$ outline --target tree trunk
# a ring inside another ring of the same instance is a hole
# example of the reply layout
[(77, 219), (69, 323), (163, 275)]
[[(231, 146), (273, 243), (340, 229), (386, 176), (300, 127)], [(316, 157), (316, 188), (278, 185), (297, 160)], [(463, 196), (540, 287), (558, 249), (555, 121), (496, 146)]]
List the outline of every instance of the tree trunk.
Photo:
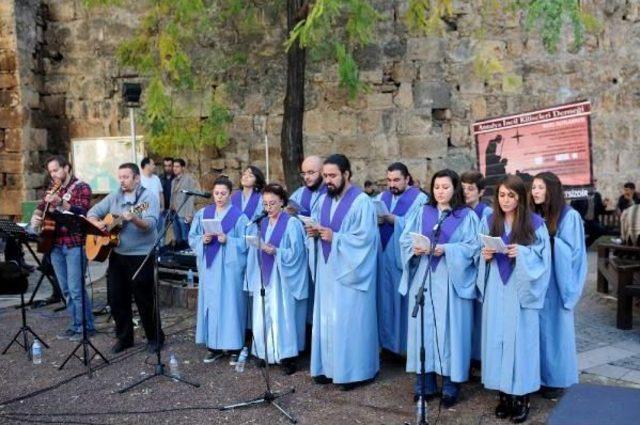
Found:
[[(306, 57), (306, 51), (296, 43), (289, 50), (287, 57), (287, 74), (286, 91), (284, 103), (284, 112), (281, 135), (281, 155), (286, 185), (290, 193), (300, 185), (300, 180), (298, 176), (300, 165), (303, 159), (303, 132), (304, 100), (304, 92)], [(287, 17), (288, 33), (306, 15), (301, 13), (305, 0), (287, 0)]]

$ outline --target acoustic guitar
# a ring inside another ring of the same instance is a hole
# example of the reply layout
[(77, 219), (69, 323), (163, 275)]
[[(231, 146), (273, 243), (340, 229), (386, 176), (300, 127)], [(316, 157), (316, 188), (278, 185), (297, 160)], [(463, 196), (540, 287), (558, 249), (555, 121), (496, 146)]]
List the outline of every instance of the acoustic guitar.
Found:
[[(38, 229), (34, 229), (36, 234), (39, 234), (39, 238), (37, 246), (37, 251), (44, 254), (48, 253), (52, 250), (55, 240), (55, 236), (56, 222), (49, 211), (50, 207), (50, 201), (45, 206), (43, 213), (43, 219)], [(55, 181), (50, 189), (47, 193), (47, 195), (53, 195), (59, 192), (62, 186), (62, 182), (58, 181)]]
[[(89, 234), (86, 238), (85, 249), (88, 261), (93, 261), (104, 262), (108, 257), (112, 249), (120, 244), (119, 235), (123, 225), (123, 219), (121, 215), (107, 214), (102, 221), (107, 225), (107, 235), (103, 236)], [(149, 202), (144, 202), (130, 208), (128, 212), (139, 217), (149, 206)]]

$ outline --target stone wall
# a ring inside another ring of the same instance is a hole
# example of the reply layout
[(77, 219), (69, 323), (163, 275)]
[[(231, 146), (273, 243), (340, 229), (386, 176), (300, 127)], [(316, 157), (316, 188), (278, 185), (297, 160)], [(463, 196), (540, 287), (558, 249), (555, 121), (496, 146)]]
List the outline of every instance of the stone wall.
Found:
[[(316, 63), (308, 65), (304, 145), (306, 154), (346, 153), (353, 161), (356, 182), (371, 179), (383, 183), (387, 164), (398, 159), (408, 164), (413, 175), (425, 183), (435, 170), (445, 167), (463, 170), (475, 165), (475, 149), (469, 127), (474, 120), (549, 106), (579, 99), (592, 100), (593, 166), (600, 190), (608, 197), (617, 196), (622, 181), (638, 181), (640, 143), (634, 137), (640, 130), (640, 7), (635, 0), (592, 0), (581, 3), (599, 18), (604, 27), (598, 35), (589, 35), (580, 51), (570, 53), (570, 41), (563, 42), (557, 55), (545, 52), (537, 34), (523, 31), (520, 18), (477, 14), (481, 0), (454, 1), (455, 15), (447, 21), (447, 31), (439, 37), (424, 37), (408, 33), (403, 18), (408, 2), (401, 0), (374, 0), (384, 18), (376, 28), (377, 42), (358, 51), (363, 79), (369, 83), (372, 91), (351, 102), (339, 87), (334, 66)], [(25, 93), (16, 110), (31, 109), (31, 122), (24, 122), (21, 148), (10, 152), (5, 144), (1, 155), (16, 155), (5, 173), (19, 170), (17, 158), (25, 158), (26, 181), (20, 193), (32, 198), (34, 181), (41, 177), (36, 171), (34, 149), (39, 150), (44, 136), (50, 151), (68, 151), (70, 138), (127, 135), (129, 131), (128, 117), (121, 103), (120, 88), (123, 81), (144, 81), (143, 77), (117, 65), (114, 56), (117, 45), (132, 34), (143, 12), (141, 2), (127, 2), (127, 8), (112, 8), (106, 11), (86, 11), (79, 0), (31, 0), (17, 3), (41, 4), (42, 22), (24, 7), (16, 11), (15, 22), (34, 21), (17, 37), (27, 50), (19, 51), (20, 58), (31, 64), (19, 70), (32, 78), (20, 88)], [(207, 153), (203, 169), (222, 168), (236, 178), (240, 169), (251, 162), (264, 167), (264, 135), (270, 140), (271, 178), (282, 178), (279, 149), (284, 81), (284, 57), (281, 50), (282, 31), (277, 28), (261, 42), (258, 64), (230, 77), (243, 88), (232, 95), (234, 120), (231, 126), (231, 143), (220, 152)], [(474, 72), (473, 57), (478, 48), (501, 60), (510, 79), (498, 74), (486, 80)], [(12, 80), (11, 72), (2, 71), (0, 82)], [(10, 21), (11, 7), (1, 6), (5, 17)], [(486, 29), (482, 37), (476, 36), (481, 25)], [(0, 48), (7, 39), (0, 34)], [(176, 102), (194, 100), (186, 96)]]

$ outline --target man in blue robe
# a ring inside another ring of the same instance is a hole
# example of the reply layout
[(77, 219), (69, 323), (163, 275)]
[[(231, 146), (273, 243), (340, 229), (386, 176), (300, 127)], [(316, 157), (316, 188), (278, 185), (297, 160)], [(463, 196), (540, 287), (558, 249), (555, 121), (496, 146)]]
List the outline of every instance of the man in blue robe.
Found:
[(304, 226), (309, 237), (306, 241), (310, 251), (311, 270), (314, 269), (315, 250), (318, 250), (317, 271), (312, 337), (311, 374), (316, 383), (324, 384), (332, 382), (341, 385), (342, 390), (349, 390), (374, 378), (379, 371), (378, 335), (376, 307), (376, 254), (379, 236), (375, 229), (377, 221), (373, 204), (370, 198), (350, 182), (352, 173), (349, 161), (344, 155), (334, 154), (325, 160), (323, 167), (323, 178), (327, 186), (327, 194), (322, 195), (312, 215), (317, 223)]
[(406, 296), (399, 294), (398, 289), (402, 275), (402, 264), (399, 240), (406, 223), (406, 217), (426, 203), (428, 197), (418, 189), (410, 185), (411, 176), (405, 164), (397, 162), (390, 165), (387, 170), (387, 179), (388, 189), (377, 196), (376, 202), (383, 202), (390, 214), (378, 216), (380, 243), (378, 251), (377, 282), (377, 297), (378, 321), (380, 344), (383, 349), (398, 355), (405, 355), (407, 343), (408, 300)]

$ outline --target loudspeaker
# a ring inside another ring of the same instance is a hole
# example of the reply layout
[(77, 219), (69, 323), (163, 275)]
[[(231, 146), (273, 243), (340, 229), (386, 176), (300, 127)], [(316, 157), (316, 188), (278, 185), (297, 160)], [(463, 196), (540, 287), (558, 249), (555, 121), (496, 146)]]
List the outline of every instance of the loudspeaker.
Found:
[(28, 273), (21, 268), (16, 261), (12, 261), (8, 262), (4, 262), (0, 263), (0, 295), (9, 295), (24, 294), (28, 287)]

